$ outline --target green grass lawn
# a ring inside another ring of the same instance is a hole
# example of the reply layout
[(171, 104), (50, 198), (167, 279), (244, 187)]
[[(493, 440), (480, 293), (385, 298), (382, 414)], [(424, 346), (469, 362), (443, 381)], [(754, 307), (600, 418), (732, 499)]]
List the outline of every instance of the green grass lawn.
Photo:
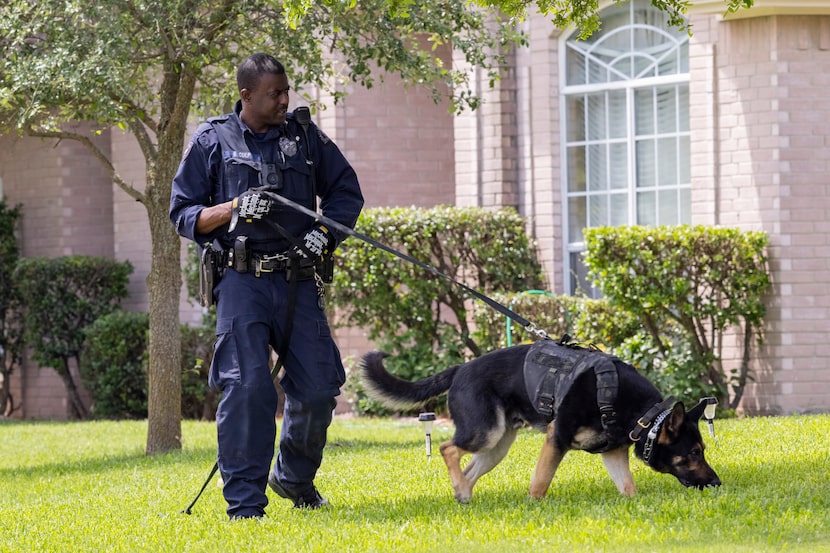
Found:
[(63, 552), (265, 552), (546, 552), (560, 551), (681, 552), (830, 551), (830, 415), (716, 420), (717, 439), (708, 439), (707, 457), (725, 484), (718, 489), (684, 489), (673, 477), (653, 472), (637, 459), (631, 461), (638, 493), (633, 499), (619, 495), (597, 456), (571, 451), (559, 469), (547, 498), (534, 502), (526, 494), (543, 435), (523, 430), (506, 460), (478, 482), (471, 504), (456, 504), (436, 445), (451, 436), (452, 424), (441, 420), (433, 433), (434, 457), (427, 461), (421, 425), (415, 420), (344, 418), (335, 419), (317, 485), (332, 504), (327, 510), (299, 511), (269, 491), (270, 502), (266, 519), (228, 522), (220, 489), (214, 480), (189, 516), (181, 513), (199, 489), (215, 458), (215, 427), (212, 423), (184, 422), (182, 452), (149, 458), (144, 455), (146, 422), (43, 423), (0, 421), (0, 552), (58, 551)]

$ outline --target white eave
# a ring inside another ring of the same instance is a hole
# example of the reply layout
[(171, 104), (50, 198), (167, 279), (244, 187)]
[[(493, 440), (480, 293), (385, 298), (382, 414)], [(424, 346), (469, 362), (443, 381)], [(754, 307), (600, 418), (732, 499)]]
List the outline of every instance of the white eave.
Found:
[(777, 15), (830, 15), (830, 0), (755, 0), (751, 8), (741, 8), (733, 13), (727, 13), (727, 4), (725, 0), (693, 0), (688, 9), (687, 15), (711, 14), (720, 15), (726, 20), (759, 17)]

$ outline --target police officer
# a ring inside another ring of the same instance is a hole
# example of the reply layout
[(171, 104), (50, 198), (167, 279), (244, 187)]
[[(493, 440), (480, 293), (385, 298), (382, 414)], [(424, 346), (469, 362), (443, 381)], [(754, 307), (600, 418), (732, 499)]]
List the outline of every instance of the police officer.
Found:
[[(254, 53), (241, 63), (236, 74), (240, 97), (232, 113), (209, 120), (198, 128), (187, 147), (172, 186), (170, 217), (178, 233), (202, 246), (219, 250), (225, 271), (213, 291), (217, 304), (217, 338), (209, 379), (210, 386), (223, 394), (217, 412), (218, 462), (229, 518), (263, 517), (268, 500), (265, 493), (266, 483), (280, 496), (293, 501), (295, 507), (315, 509), (329, 504), (314, 485), (338, 393), (346, 378), (319, 296), (321, 285), (314, 269), (320, 257), (328, 255), (345, 236), (272, 198), (274, 192), (314, 210), (318, 205), (324, 215), (353, 229), (364, 202), (355, 172), (336, 145), (306, 117), (288, 113), (289, 83), (283, 64), (265, 53)], [(279, 450), (271, 471), (276, 429), (277, 394), (270, 375), (270, 347), (279, 352), (287, 339), (282, 385), (286, 396)]]

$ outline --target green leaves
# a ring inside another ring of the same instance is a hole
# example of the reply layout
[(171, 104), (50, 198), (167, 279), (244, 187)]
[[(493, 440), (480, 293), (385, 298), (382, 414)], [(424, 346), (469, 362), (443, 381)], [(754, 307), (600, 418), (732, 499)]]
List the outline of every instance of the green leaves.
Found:
[[(474, 0), (476, 5), (499, 8), (505, 14), (522, 19), (526, 17), (529, 7), (535, 6), (535, 10), (549, 17), (555, 27), (562, 29), (573, 27), (578, 28), (580, 39), (586, 39), (601, 26), (598, 14), (600, 3), (596, 0), (586, 0), (582, 1), (566, 0)], [(667, 14), (669, 25), (691, 32), (691, 28), (684, 16), (693, 2), (687, 0), (651, 0), (652, 5)], [(753, 0), (728, 0), (724, 7), (724, 12), (734, 12), (741, 8), (749, 8), (754, 4)]]
[(612, 299), (629, 309), (635, 309), (644, 301), (676, 318), (685, 316), (714, 317), (719, 329), (737, 322), (746, 315), (753, 324), (759, 324), (763, 313), (763, 293), (769, 284), (764, 248), (767, 243), (765, 234), (722, 228), (678, 226), (674, 227), (617, 227), (585, 230), (587, 248), (585, 259), (595, 283)]
[[(370, 339), (400, 358), (401, 374), (405, 377), (429, 374), (460, 360), (469, 354), (478, 355), (481, 351), (472, 337), (467, 315), (476, 300), (445, 278), (351, 237), (338, 249), (333, 302), (344, 314), (341, 323), (367, 328)], [(510, 209), (491, 211), (478, 208), (459, 208), (440, 206), (432, 209), (402, 208), (379, 208), (364, 210), (356, 227), (359, 232), (433, 267), (442, 273), (485, 294), (501, 291), (537, 288), (542, 282), (541, 267), (536, 259), (534, 246), (528, 239), (522, 218)]]
[(127, 418), (142, 419), (147, 417), (147, 376), (144, 360), (147, 344), (149, 317), (147, 313), (117, 310), (96, 320), (84, 330), (83, 354), (80, 358), (79, 369), (83, 381), (93, 400), (93, 413), (96, 418), (122, 419)]
[(765, 296), (770, 284), (766, 255), (767, 236), (763, 233), (699, 226), (668, 226), (664, 227), (621, 227), (588, 229), (584, 231), (587, 247), (584, 258), (594, 282), (613, 304), (638, 316), (666, 352), (677, 345), (667, 336), (660, 337), (658, 329), (677, 324), (683, 331), (680, 337), (686, 340), (689, 354), (686, 364), (709, 379), (725, 399), (731, 389), (734, 404), (747, 377), (749, 354), (745, 347), (741, 366), (736, 376), (723, 368), (721, 353), (724, 333), (733, 328), (754, 334), (759, 339), (765, 311)]
[[(174, 91), (168, 78), (188, 69), (196, 73), (200, 85), (194, 103), (202, 116), (218, 111), (236, 95), (235, 68), (244, 56), (255, 51), (267, 51), (287, 63), (295, 90), (318, 88), (340, 99), (344, 75), (354, 83), (369, 87), (386, 72), (399, 75), (410, 86), (425, 86), (437, 102), (448, 97), (454, 110), (474, 107), (479, 99), (470, 93), (469, 75), (448, 63), (449, 48), (455, 47), (466, 61), (484, 70), (490, 80), (498, 79), (505, 49), (524, 40), (511, 21), (494, 14), (489, 24), (484, 13), (472, 10), (462, 1), (370, 0), (366, 2), (325, 2), (257, 0), (233, 0), (219, 4), (203, 0), (184, 3), (179, 0), (97, 2), (93, 0), (43, 0), (34, 3), (14, 0), (0, 8), (0, 46), (5, 53), (0, 65), (0, 123), (16, 129), (57, 129), (61, 121), (81, 120), (98, 121), (104, 128), (133, 120), (140, 113), (163, 124)], [(453, 45), (434, 53), (436, 45)]]
[(84, 339), (83, 329), (94, 322), (97, 318), (114, 310), (119, 300), (127, 295), (127, 282), (133, 266), (127, 261), (121, 263), (110, 259), (75, 255), (56, 258), (24, 258), (19, 261), (13, 275), (15, 285), (19, 291), (24, 306), (25, 342), (33, 351), (32, 359), (42, 366), (54, 368), (64, 381), (75, 415), (81, 418), (87, 414), (77, 394), (76, 386), (69, 370), (69, 359), (78, 359)]

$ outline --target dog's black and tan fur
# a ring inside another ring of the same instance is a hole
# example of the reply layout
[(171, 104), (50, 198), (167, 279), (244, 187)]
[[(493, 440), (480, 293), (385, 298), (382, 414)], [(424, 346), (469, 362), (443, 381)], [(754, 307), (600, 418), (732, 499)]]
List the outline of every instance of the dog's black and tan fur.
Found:
[[(555, 420), (550, 421), (534, 409), (525, 386), (523, 366), (531, 345), (520, 345), (491, 352), (473, 360), (416, 382), (409, 382), (390, 375), (383, 365), (384, 352), (368, 352), (361, 360), (362, 381), (367, 393), (391, 408), (412, 409), (445, 392), (455, 428), (454, 437), (439, 447), (447, 467), (456, 499), (460, 502), (469, 502), (476, 481), (492, 469), (505, 457), (520, 427), (527, 425), (547, 433), (530, 485), (530, 495), (538, 500), (545, 496), (559, 464), (568, 450), (575, 449), (601, 454), (607, 471), (621, 493), (632, 497), (636, 491), (629, 465), (629, 449), (633, 442), (636, 456), (643, 459), (645, 431), (635, 442), (630, 431), (637, 428), (645, 413), (664, 400), (657, 389), (632, 366), (616, 358), (612, 358), (618, 373), (618, 392), (614, 407), (620, 432), (608, 432), (603, 428), (597, 400), (597, 383), (591, 370), (577, 378), (558, 408)], [(647, 464), (656, 471), (674, 475), (683, 485), (692, 487), (719, 486), (721, 481), (704, 459), (704, 445), (697, 425), (705, 407), (702, 403), (687, 412), (683, 404), (677, 402), (659, 426), (659, 434), (651, 442), (652, 447)], [(465, 454), (472, 454), (471, 460), (462, 471), (460, 461)]]

